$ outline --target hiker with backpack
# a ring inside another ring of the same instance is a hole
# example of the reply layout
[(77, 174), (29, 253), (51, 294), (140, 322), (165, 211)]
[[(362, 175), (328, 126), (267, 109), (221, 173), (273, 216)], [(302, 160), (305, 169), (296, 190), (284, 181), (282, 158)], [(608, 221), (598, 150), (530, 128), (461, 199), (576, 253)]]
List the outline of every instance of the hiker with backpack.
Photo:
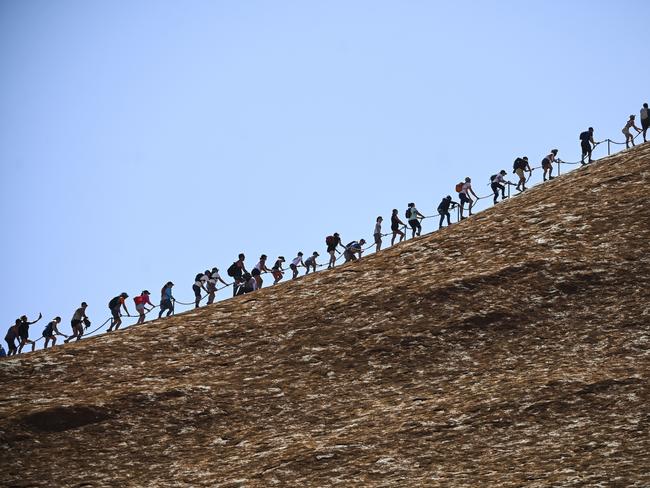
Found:
[(327, 236), (325, 241), (327, 248), (327, 252), (330, 256), (327, 269), (334, 267), (336, 260), (335, 253), (342, 253), (337, 249), (339, 246), (345, 249), (341, 241), (340, 235), (336, 231), (333, 235)]
[(242, 252), (238, 256), (238, 260), (236, 261), (228, 268), (227, 273), (230, 277), (234, 278), (233, 289), (233, 296), (237, 296), (238, 292), (238, 288), (244, 283), (244, 279), (243, 274), (248, 272), (246, 269), (244, 264), (245, 256)]
[(478, 201), (478, 197), (473, 190), (471, 184), (471, 178), (466, 176), (464, 182), (458, 183), (455, 188), (458, 193), (459, 198), (460, 202), (460, 220), (464, 220), (465, 218), (463, 215), (465, 202), (468, 204), (469, 217), (472, 215), (472, 207), (474, 202), (470, 196), (470, 192)]
[(229, 285), (220, 277), (218, 268), (215, 267), (214, 266), (210, 272), (210, 276), (207, 283), (208, 297), (207, 303), (208, 305), (213, 303), (216, 295), (218, 282), (222, 282), (225, 286)]
[(582, 153), (581, 160), (581, 165), (585, 165), (588, 164), (584, 162), (585, 156), (588, 156), (588, 163), (592, 163), (592, 151), (596, 144), (593, 137), (594, 131), (593, 127), (589, 127), (587, 131), (582, 132), (579, 136), (581, 144), (581, 149)]
[(82, 302), (79, 308), (76, 309), (72, 317), (71, 321), (72, 335), (68, 336), (64, 341), (65, 344), (71, 341), (76, 338), (78, 340), (83, 336), (84, 330), (83, 326), (84, 322), (87, 322), (87, 326), (89, 326), (90, 322), (86, 314), (87, 302)]
[(257, 284), (257, 290), (262, 288), (263, 281), (261, 277), (261, 273), (272, 272), (266, 265), (267, 256), (264, 254), (262, 254), (259, 261), (254, 267), (251, 274), (255, 279)]
[(541, 164), (543, 171), (543, 182), (547, 181), (547, 172), (548, 174), (548, 179), (549, 181), (555, 178), (552, 174), (553, 172), (553, 164), (556, 160), (556, 157), (558, 153), (558, 149), (552, 149), (548, 155), (543, 158)]
[(379, 216), (378, 216), (376, 220), (376, 222), (373, 234), (375, 244), (376, 248), (376, 251), (381, 251), (382, 241), (381, 225), (383, 221), (383, 217)]
[(426, 217), (419, 212), (415, 206), (415, 203), (409, 203), (405, 215), (412, 230), (412, 238), (420, 236), (422, 228), (421, 226), (420, 219), (424, 219)]
[(298, 252), (296, 258), (294, 258), (289, 266), (292, 272), (292, 280), (296, 279), (297, 278), (299, 273), (297, 268), (300, 266), (304, 266), (303, 259), (303, 254), (302, 252)]
[(501, 170), (498, 174), (492, 175), (490, 178), (490, 182), (491, 188), (494, 194), (493, 203), (496, 205), (499, 194), (501, 190), (502, 200), (509, 198), (505, 194), (505, 185), (513, 185), (515, 184), (505, 179), (507, 173), (505, 170)]
[(279, 256), (271, 269), (271, 272), (274, 278), (274, 281), (273, 285), (276, 285), (283, 278), (285, 269), (283, 269), (282, 265), (285, 261), (285, 258), (283, 256)]
[(18, 353), (21, 353), (24, 346), (28, 344), (31, 344), (33, 352), (35, 349), (35, 341), (29, 340), (29, 326), (34, 324), (41, 320), (43, 314), (39, 313), (39, 317), (35, 321), (29, 322), (26, 315), (20, 316), (20, 323), (18, 326), (18, 334), (20, 341), (18, 349)]
[(172, 288), (175, 284), (173, 282), (169, 281), (162, 287), (161, 291), (161, 295), (160, 308), (158, 318), (160, 319), (165, 311), (167, 311), (167, 317), (174, 313), (174, 307), (175, 299), (172, 294)]
[(648, 103), (644, 103), (640, 111), (640, 118), (642, 130), (643, 140), (645, 142), (647, 142), (646, 135), (648, 129), (650, 125), (650, 111), (648, 107)]
[[(347, 244), (344, 254), (345, 263), (352, 261), (356, 261), (356, 260), (361, 258), (363, 251), (362, 246), (367, 243), (363, 238), (358, 241), (353, 241)], [(357, 259), (356, 254), (359, 254)]]
[[(139, 318), (135, 325), (140, 325), (144, 323), (145, 319), (145, 314), (151, 311), (154, 307), (150, 300), (150, 292), (147, 290), (143, 290), (142, 293), (134, 298), (135, 308), (139, 315)], [(146, 309), (146, 305), (148, 305), (152, 308)]]
[(315, 251), (314, 250), (313, 254), (304, 261), (304, 265), (306, 269), (305, 275), (309, 274), (311, 268), (315, 274), (318, 265), (316, 259), (318, 256), (319, 258), (319, 253)]
[(632, 146), (635, 147), (634, 138), (630, 132), (630, 129), (633, 128), (637, 131), (637, 135), (643, 131), (635, 125), (635, 115), (630, 115), (628, 120), (625, 125), (622, 131), (626, 138), (626, 148), (629, 148), (629, 144), (631, 141)]
[(126, 306), (126, 298), (128, 298), (128, 294), (124, 292), (119, 295), (113, 298), (109, 302), (108, 307), (111, 313), (112, 318), (111, 323), (107, 331), (110, 332), (114, 330), (118, 330), (122, 323), (120, 311), (122, 307), (128, 317), (130, 315)]
[(7, 355), (9, 356), (17, 354), (18, 347), (15, 341), (19, 338), (19, 334), (18, 330), (21, 322), (20, 319), (16, 319), (14, 326), (10, 326), (4, 339), (7, 343), (8, 347)]
[(52, 342), (52, 347), (54, 347), (56, 343), (56, 336), (59, 335), (63, 336), (67, 338), (64, 334), (60, 333), (57, 327), (61, 322), (61, 318), (57, 316), (53, 320), (48, 323), (43, 331), (42, 335), (45, 340), (44, 345), (44, 349), (47, 349), (50, 339)]
[(208, 295), (207, 287), (206, 289), (206, 284), (209, 278), (205, 273), (198, 273), (195, 277), (195, 281), (192, 287), (195, 297), (195, 308), (199, 308), (200, 301), (202, 297), (201, 296), (201, 290), (205, 291)]
[(449, 226), (451, 225), (450, 212), (449, 213), (450, 208), (454, 208), (460, 205), (456, 202), (452, 201), (452, 197), (449, 195), (443, 198), (438, 207), (437, 210), (440, 216), (439, 229), (442, 228), (445, 216), (447, 220), (447, 225)]
[(392, 230), (391, 246), (394, 245), (394, 242), (398, 234), (400, 236), (399, 243), (405, 238), (405, 233), (400, 230), (400, 226), (405, 227), (407, 226), (401, 220), (398, 215), (398, 210), (393, 208), (391, 218), (391, 232)]
[(517, 174), (519, 180), (516, 186), (516, 189), (521, 192), (526, 190), (525, 184), (526, 180), (525, 172), (527, 171), (531, 176), (532, 170), (529, 165), (527, 156), (522, 157), (524, 158), (517, 157), (513, 164), (513, 173)]

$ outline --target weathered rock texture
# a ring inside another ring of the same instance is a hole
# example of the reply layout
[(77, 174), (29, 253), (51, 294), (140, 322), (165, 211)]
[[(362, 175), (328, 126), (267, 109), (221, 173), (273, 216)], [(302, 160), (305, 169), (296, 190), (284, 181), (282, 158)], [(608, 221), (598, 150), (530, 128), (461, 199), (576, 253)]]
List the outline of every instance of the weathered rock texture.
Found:
[(131, 487), (178, 486), (534, 486), (650, 486), (649, 346), (650, 342), (650, 215), (648, 194), (650, 143), (544, 184), (441, 232), (404, 243), (354, 263), (176, 317), (0, 363), (3, 398), (0, 404), (1, 482), (11, 486), (108, 486)]

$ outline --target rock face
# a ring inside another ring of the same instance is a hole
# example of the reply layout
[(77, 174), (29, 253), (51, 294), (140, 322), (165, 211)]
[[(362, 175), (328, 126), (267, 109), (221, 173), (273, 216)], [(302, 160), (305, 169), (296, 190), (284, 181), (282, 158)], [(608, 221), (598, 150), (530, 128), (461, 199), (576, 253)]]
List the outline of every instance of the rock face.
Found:
[(650, 143), (558, 178), (442, 231), (403, 243), (354, 263), (164, 320), (0, 362), (0, 377), (4, 386), (0, 404), (1, 482), (9, 486), (145, 487), (166, 486), (459, 486), (650, 486), (650, 208)]

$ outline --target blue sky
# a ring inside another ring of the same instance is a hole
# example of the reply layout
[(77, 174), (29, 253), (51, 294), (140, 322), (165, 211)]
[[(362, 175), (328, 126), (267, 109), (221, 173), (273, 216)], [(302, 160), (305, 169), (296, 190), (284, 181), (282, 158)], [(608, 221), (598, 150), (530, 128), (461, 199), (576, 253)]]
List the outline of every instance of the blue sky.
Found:
[[(119, 1), (113, 2), (6, 0), (0, 4), (0, 147), (3, 292), (0, 296), (3, 331), (21, 314), (63, 317), (62, 331), (68, 332), (70, 315), (82, 300), (89, 302), (88, 315), (98, 324), (108, 316), (107, 301), (123, 290), (132, 295), (149, 288), (156, 303), (163, 282), (174, 280), (176, 298), (191, 302), (193, 275), (215, 265), (224, 272), (241, 251), (251, 268), (261, 253), (290, 258), (298, 251), (324, 253), (324, 237), (337, 230), (346, 241), (371, 236), (376, 215), (388, 218), (393, 207), (403, 211), (411, 200), (428, 215), (465, 175), (473, 177), (477, 193), (486, 194), (488, 175), (510, 167), (515, 156), (527, 155), (535, 165), (554, 146), (570, 162), (579, 158), (578, 134), (592, 124), (596, 138), (622, 140), (621, 127), (649, 98), (650, 67), (643, 32), (647, 31), (650, 3), (643, 1), (456, 2), (414, 1), (303, 2)], [(30, 334), (40, 337), (41, 323)], [(435, 226), (427, 219), (425, 232)]]

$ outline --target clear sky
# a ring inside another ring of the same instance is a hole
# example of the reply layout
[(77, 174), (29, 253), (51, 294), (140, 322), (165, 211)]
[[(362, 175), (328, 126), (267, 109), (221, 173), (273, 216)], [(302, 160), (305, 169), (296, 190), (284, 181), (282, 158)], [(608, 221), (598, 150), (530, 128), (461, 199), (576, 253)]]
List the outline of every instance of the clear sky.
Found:
[[(601, 1), (330, 1), (156, 1), (6, 0), (0, 2), (0, 161), (2, 236), (1, 336), (20, 314), (45, 318), (31, 329), (32, 338), (39, 337), (47, 319), (61, 315), (63, 332), (68, 333), (71, 314), (83, 299), (89, 303), (88, 313), (97, 325), (108, 316), (107, 301), (124, 290), (132, 297), (146, 287), (157, 304), (161, 285), (174, 280), (176, 298), (191, 302), (194, 274), (216, 265), (224, 272), (242, 250), (251, 268), (261, 253), (291, 259), (297, 251), (324, 253), (324, 237), (337, 230), (345, 241), (371, 236), (375, 218), (398, 207), (401, 217), (410, 200), (428, 215), (463, 176), (472, 176), (478, 194), (486, 194), (489, 175), (511, 167), (514, 156), (527, 155), (535, 165), (554, 146), (568, 162), (579, 158), (578, 134), (592, 124), (596, 138), (622, 140), (623, 123), (650, 98), (650, 67), (647, 44), (650, 3), (645, 0)], [(426, 219), (425, 232), (437, 225)]]

